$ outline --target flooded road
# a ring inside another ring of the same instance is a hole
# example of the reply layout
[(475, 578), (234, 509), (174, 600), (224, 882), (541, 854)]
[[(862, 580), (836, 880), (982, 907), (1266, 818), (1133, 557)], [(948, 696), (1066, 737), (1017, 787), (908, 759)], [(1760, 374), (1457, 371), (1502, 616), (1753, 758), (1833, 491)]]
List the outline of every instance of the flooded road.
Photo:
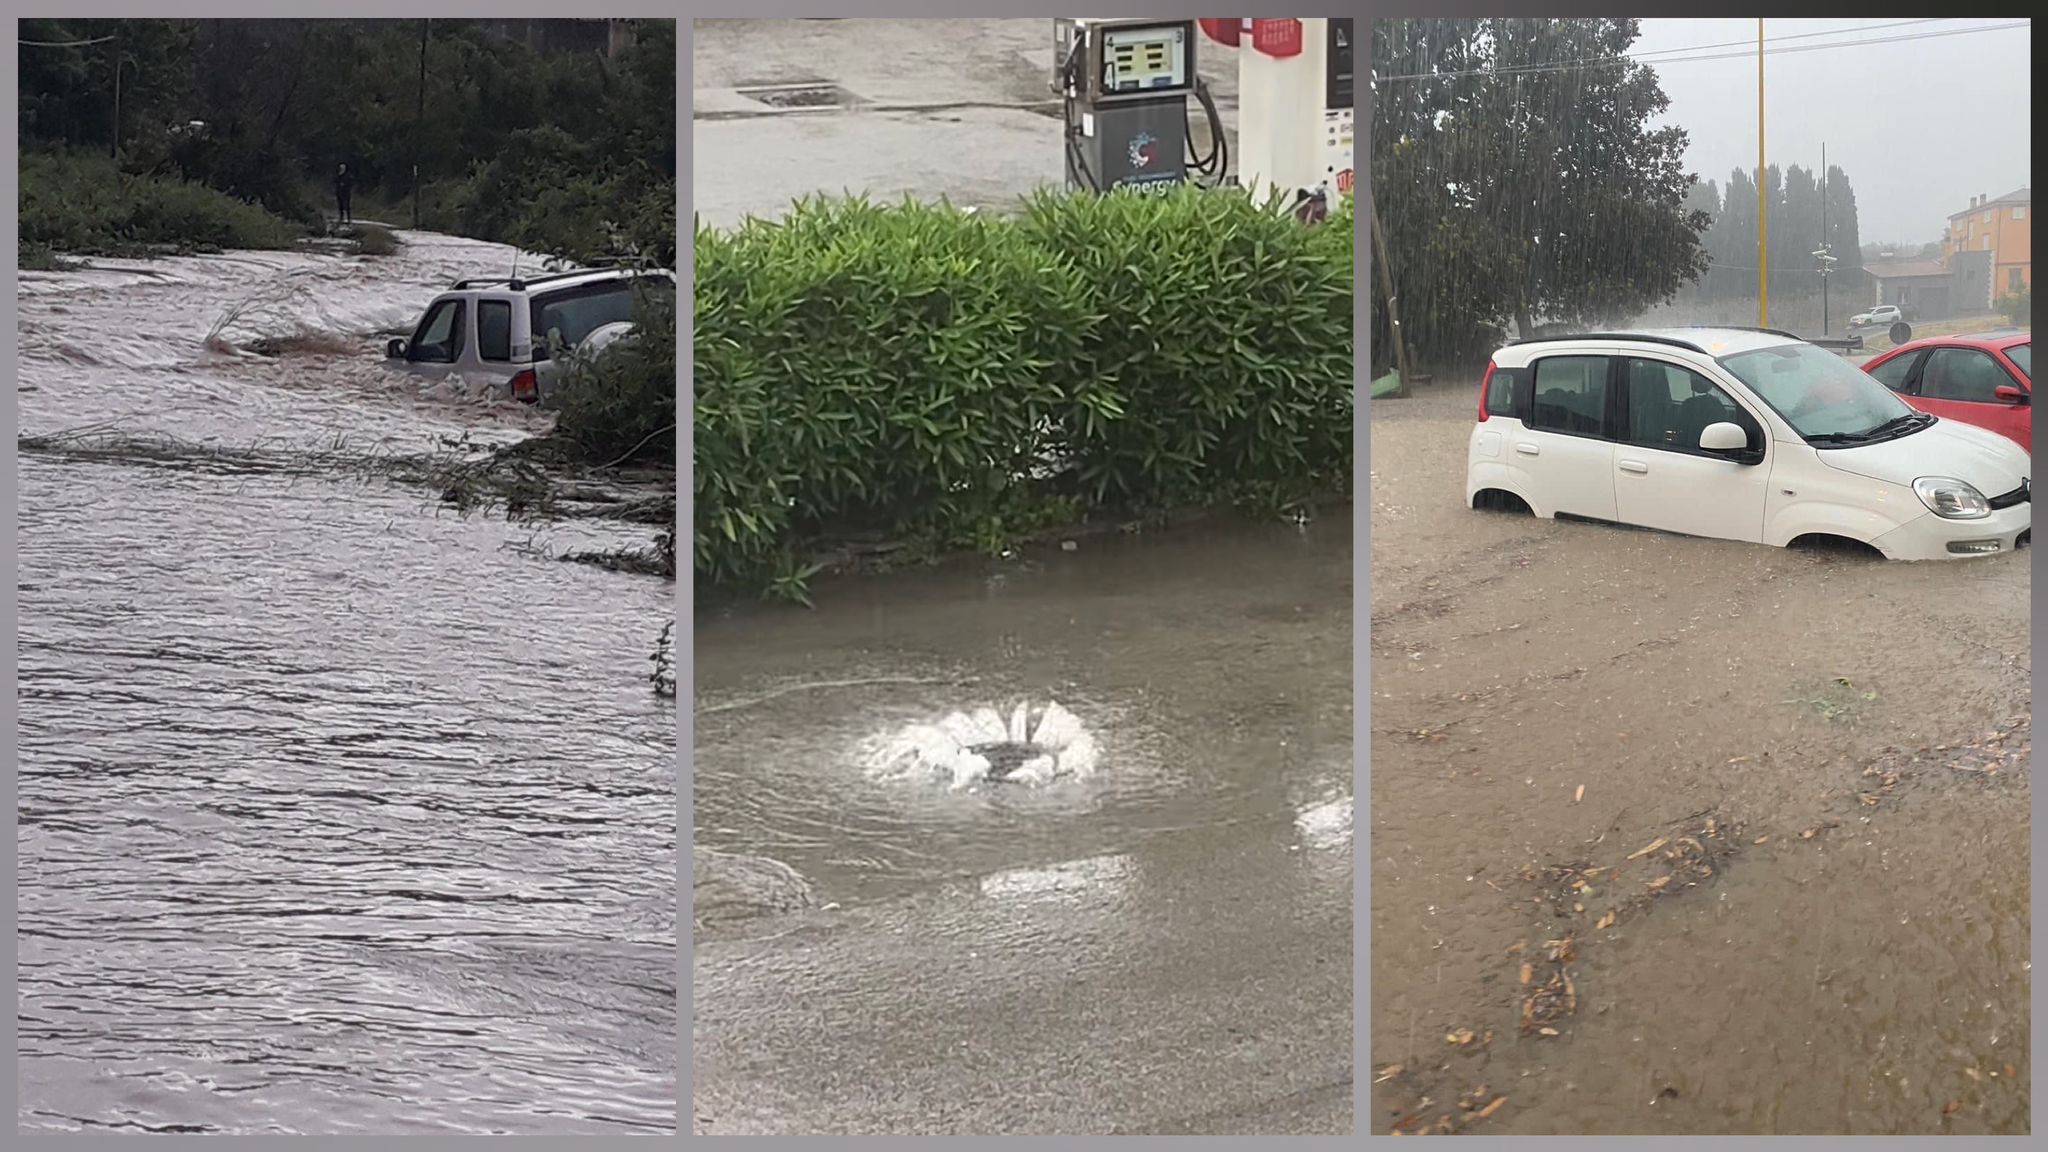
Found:
[(1912, 567), (1465, 510), (1460, 499), (1472, 394), (1458, 387), (1374, 405), (1372, 428), (1372, 1130), (1452, 1128), (1490, 1134), (2025, 1133), (2030, 1130), (2030, 555)]
[[(641, 533), (587, 525), (536, 528), (441, 511), (433, 494), (278, 461), (428, 450), (439, 436), (501, 442), (537, 428), (533, 416), (456, 384), (426, 387), (382, 368), (377, 331), (409, 324), (433, 293), (461, 275), (510, 271), (509, 248), (402, 232), (398, 255), (367, 260), (309, 253), (238, 253), (21, 277), (19, 402), (24, 435), (90, 429), (113, 449), (93, 455), (22, 450), (19, 468), (19, 1120), (23, 1129), (334, 1133), (674, 1131), (676, 1098), (674, 710), (651, 689), (649, 655), (673, 607), (673, 584), (535, 557), (530, 548), (641, 546)], [(238, 350), (260, 339), (287, 342), (292, 353), (265, 359)]]
[[(819, 589), (818, 608), (699, 618), (695, 638), (694, 846), (697, 858), (692, 1128), (699, 1133), (1349, 1133), (1352, 1129), (1352, 558), (1348, 508), (1309, 524), (1191, 526), (1162, 534), (1082, 540), (1078, 549), (831, 582)], [(1042, 783), (959, 787), (916, 773), (875, 773), (863, 756), (871, 740), (986, 705), (1009, 717), (1011, 701), (1057, 702), (1095, 743), (1091, 770)]]

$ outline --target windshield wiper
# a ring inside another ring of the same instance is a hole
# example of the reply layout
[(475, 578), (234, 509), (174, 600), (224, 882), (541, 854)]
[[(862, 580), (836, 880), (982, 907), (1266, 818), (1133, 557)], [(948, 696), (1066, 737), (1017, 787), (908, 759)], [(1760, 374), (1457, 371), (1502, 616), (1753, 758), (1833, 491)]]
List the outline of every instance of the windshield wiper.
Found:
[(1916, 411), (1893, 418), (1862, 432), (1851, 433), (1843, 432), (1820, 433), (1804, 436), (1807, 442), (1813, 444), (1864, 444), (1890, 438), (1892, 433), (1902, 434), (1932, 424), (1934, 416)]
[(1933, 417), (1925, 413), (1913, 411), (1888, 420), (1873, 428), (1864, 434), (1867, 438), (1876, 438), (1894, 431), (1902, 433), (1912, 429), (1916, 429), (1932, 422)]

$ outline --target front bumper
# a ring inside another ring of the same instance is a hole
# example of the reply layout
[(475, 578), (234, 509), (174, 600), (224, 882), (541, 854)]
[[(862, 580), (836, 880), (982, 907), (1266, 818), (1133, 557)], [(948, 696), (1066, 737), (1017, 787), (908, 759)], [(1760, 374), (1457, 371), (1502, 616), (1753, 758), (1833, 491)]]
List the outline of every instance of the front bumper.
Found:
[(1871, 541), (1887, 558), (1897, 560), (1954, 560), (2009, 553), (2027, 546), (2031, 541), (2031, 501), (1995, 511), (1988, 518), (1968, 521), (1950, 520), (1927, 513)]

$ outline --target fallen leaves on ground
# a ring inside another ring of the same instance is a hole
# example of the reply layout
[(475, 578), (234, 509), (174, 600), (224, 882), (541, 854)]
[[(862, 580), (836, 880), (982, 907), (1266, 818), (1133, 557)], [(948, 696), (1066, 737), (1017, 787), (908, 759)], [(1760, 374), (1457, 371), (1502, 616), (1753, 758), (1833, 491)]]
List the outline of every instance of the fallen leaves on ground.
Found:
[(1660, 837), (1650, 843), (1630, 854), (1626, 859), (1632, 861), (1651, 854), (1665, 846), (1668, 842), (1668, 838)]

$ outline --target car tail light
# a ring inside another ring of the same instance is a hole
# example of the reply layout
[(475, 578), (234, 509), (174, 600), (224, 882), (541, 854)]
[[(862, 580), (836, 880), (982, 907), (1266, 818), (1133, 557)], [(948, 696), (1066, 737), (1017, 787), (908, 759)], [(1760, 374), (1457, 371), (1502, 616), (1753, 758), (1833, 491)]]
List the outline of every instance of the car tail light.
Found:
[(529, 403), (537, 402), (538, 398), (537, 376), (534, 370), (526, 369), (515, 375), (510, 382), (512, 398), (518, 401)]
[(1488, 409), (1488, 400), (1491, 378), (1497, 366), (1490, 360), (1483, 376), (1478, 403), (1477, 416), (1478, 422), (1486, 422), (1489, 416)]

